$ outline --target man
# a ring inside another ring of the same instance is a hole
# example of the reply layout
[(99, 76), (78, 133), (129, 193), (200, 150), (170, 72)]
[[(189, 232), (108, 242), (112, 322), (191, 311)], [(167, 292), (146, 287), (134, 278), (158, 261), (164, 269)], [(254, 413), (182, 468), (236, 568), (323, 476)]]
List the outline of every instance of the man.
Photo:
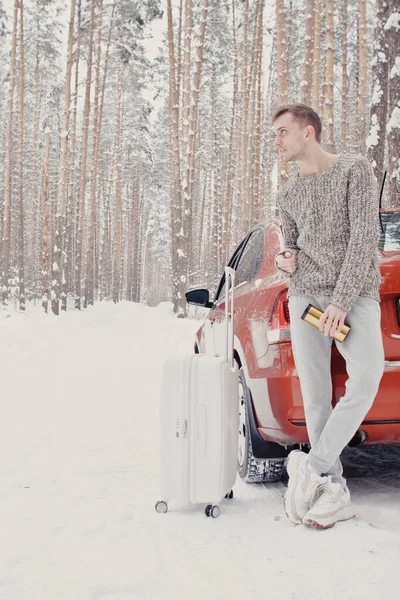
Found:
[[(289, 481), (285, 499), (285, 511), (292, 522), (324, 529), (355, 516), (339, 456), (343, 449), (357, 432), (376, 395), (384, 368), (384, 355), (380, 324), (378, 248), (379, 230), (378, 201), (374, 175), (368, 161), (363, 156), (330, 154), (320, 146), (321, 120), (313, 109), (303, 103), (278, 107), (273, 117), (273, 129), (279, 156), (286, 162), (297, 161), (299, 170), (278, 192), (277, 205), (280, 211), (285, 249), (276, 256), (276, 265), (287, 277), (293, 355), (300, 383), (311, 450), (308, 454), (298, 451), (290, 452), (287, 465)], [(340, 331), (345, 321), (351, 328), (344, 342), (335, 344), (345, 360), (348, 377), (345, 393), (332, 411), (332, 385), (330, 365), (332, 338), (336, 331)], [(323, 311), (318, 330), (300, 318), (309, 303)]]

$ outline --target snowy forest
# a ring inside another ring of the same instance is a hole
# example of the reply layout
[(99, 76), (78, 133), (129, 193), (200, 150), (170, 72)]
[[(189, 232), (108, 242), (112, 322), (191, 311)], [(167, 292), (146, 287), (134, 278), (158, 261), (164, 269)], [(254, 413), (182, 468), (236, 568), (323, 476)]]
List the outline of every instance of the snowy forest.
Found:
[(300, 101), (312, 105), (323, 119), (323, 148), (334, 153), (355, 152), (369, 157), (379, 183), (387, 170), (383, 207), (400, 207), (400, 10), (392, 0), (0, 0), (1, 93), (0, 98), (0, 270), (2, 303), (24, 309), (26, 300), (41, 303), (45, 311), (82, 309), (100, 300), (144, 302), (153, 306), (164, 300), (172, 301), (177, 314), (186, 315), (184, 292), (199, 284), (214, 290), (227, 259), (250, 228), (275, 213), (274, 194), (289, 175), (278, 162), (270, 129), (272, 113), (279, 104)]

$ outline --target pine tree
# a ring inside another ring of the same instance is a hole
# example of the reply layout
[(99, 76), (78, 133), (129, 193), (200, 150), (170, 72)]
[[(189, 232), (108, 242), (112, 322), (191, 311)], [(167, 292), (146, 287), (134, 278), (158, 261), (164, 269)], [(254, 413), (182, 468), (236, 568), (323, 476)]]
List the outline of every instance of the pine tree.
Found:
[(57, 203), (56, 229), (55, 236), (55, 246), (53, 258), (52, 277), (52, 290), (51, 294), (52, 302), (52, 312), (57, 315), (59, 314), (59, 299), (63, 281), (65, 277), (65, 262), (63, 255), (66, 233), (66, 198), (67, 176), (67, 159), (70, 128), (71, 81), (72, 73), (74, 32), (76, 0), (71, 0), (70, 9), (68, 40), (68, 49), (65, 84), (64, 95), (64, 109), (63, 126), (61, 134), (61, 141)]
[(400, 14), (392, 5), (392, 10), (384, 28), (387, 33), (389, 62), (388, 119), (387, 127), (388, 145), (388, 188), (389, 206), (399, 208), (400, 206), (400, 96)]
[[(276, 0), (276, 33), (277, 59), (277, 93), (278, 105), (286, 104), (287, 100), (287, 85), (288, 63), (287, 49), (286, 30), (286, 18), (284, 2), (283, 0)], [(287, 175), (282, 160), (278, 157), (278, 179), (280, 187), (287, 181)]]
[(313, 56), (312, 105), (318, 114), (322, 114), (321, 97), (321, 19), (321, 6), (322, 0), (315, 0), (314, 21), (314, 33)]
[(18, 272), (19, 294), (19, 300), (20, 310), (25, 310), (25, 271), (24, 267), (25, 259), (25, 245), (24, 206), (24, 123), (25, 115), (24, 111), (25, 99), (25, 70), (24, 41), (24, 11), (23, 0), (19, 0), (20, 27), (19, 44), (19, 121), (18, 125), (19, 135), (19, 158), (18, 162), (19, 180), (19, 188), (18, 192), (19, 200), (18, 206), (19, 216), (18, 247)]
[(325, 72), (324, 87), (325, 91), (324, 98), (324, 109), (323, 116), (325, 128), (325, 134), (324, 147), (329, 152), (334, 152), (334, 142), (333, 135), (334, 125), (333, 121), (334, 115), (334, 105), (333, 107), (334, 96), (333, 92), (334, 86), (334, 16), (333, 11), (334, 7), (333, 0), (326, 0), (326, 32), (325, 55)]
[(12, 137), (14, 98), (16, 67), (17, 35), (18, 12), (19, 0), (14, 1), (13, 25), (11, 53), (10, 80), (7, 114), (6, 147), (4, 182), (4, 206), (2, 230), (1, 251), (1, 272), (2, 298), (3, 304), (7, 300), (9, 293), (10, 260), (11, 258), (11, 222), (12, 200), (12, 180), (11, 176), (12, 162)]
[(378, 0), (375, 26), (372, 68), (372, 94), (370, 114), (370, 130), (367, 138), (368, 156), (372, 162), (377, 177), (381, 179), (383, 174), (385, 153), (385, 135), (387, 123), (388, 83), (388, 72), (389, 62), (388, 45), (384, 28), (387, 22), (390, 11), (390, 4), (385, 0)]
[(340, 145), (342, 153), (346, 153), (349, 141), (348, 138), (348, 108), (349, 92), (348, 69), (348, 0), (343, 0), (342, 19), (342, 76), (341, 95), (342, 99), (341, 104), (341, 141)]
[(41, 266), (42, 280), (42, 306), (46, 313), (48, 312), (48, 305), (50, 297), (49, 286), (49, 244), (48, 240), (49, 228), (49, 167), (50, 145), (50, 129), (46, 127), (44, 135), (45, 140), (44, 145), (42, 175), (41, 202), (42, 214), (42, 254)]
[(306, 104), (310, 105), (312, 96), (312, 64), (314, 36), (315, 8), (315, 0), (306, 0), (306, 5), (305, 10), (306, 26), (304, 46), (303, 80), (302, 81), (302, 101)]
[(367, 94), (367, 42), (366, 19), (366, 0), (359, 0), (359, 83), (358, 102), (357, 121), (359, 124), (359, 152), (363, 154), (366, 152), (366, 147), (365, 143), (366, 137), (366, 116)]
[(100, 143), (101, 124), (100, 119), (100, 80), (101, 58), (102, 38), (103, 16), (103, 0), (99, 1), (99, 14), (97, 27), (98, 33), (96, 53), (95, 78), (94, 110), (93, 117), (93, 137), (92, 160), (90, 179), (91, 184), (90, 189), (90, 214), (89, 235), (88, 252), (87, 257), (85, 303), (92, 306), (94, 302), (95, 274), (95, 260), (97, 255), (96, 248), (96, 211), (98, 170)]
[(91, 0), (91, 10), (90, 27), (88, 48), (87, 69), (86, 79), (85, 100), (83, 119), (82, 146), (79, 181), (79, 210), (77, 236), (77, 240), (75, 262), (75, 308), (81, 309), (81, 294), (82, 290), (81, 283), (82, 268), (84, 260), (83, 253), (83, 246), (85, 223), (84, 215), (85, 207), (86, 177), (86, 172), (88, 152), (89, 121), (90, 115), (90, 102), (92, 78), (93, 43), (95, 20), (95, 12), (96, 0)]

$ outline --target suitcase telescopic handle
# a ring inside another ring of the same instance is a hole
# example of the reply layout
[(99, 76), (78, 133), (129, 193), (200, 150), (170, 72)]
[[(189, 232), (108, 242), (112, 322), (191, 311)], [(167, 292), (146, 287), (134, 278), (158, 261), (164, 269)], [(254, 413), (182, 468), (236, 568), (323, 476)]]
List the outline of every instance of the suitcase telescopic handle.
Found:
[[(226, 291), (225, 310), (225, 360), (233, 370), (234, 366), (234, 297), (235, 275), (235, 270), (227, 266), (225, 268), (225, 287)], [(229, 316), (229, 307), (230, 309), (230, 319)]]

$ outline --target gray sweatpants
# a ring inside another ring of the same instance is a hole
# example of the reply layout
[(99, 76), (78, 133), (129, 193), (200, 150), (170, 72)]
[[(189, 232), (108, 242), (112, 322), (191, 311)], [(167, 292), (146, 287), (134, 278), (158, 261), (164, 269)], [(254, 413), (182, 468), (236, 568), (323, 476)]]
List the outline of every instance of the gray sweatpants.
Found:
[[(384, 354), (380, 323), (381, 315), (379, 303), (373, 299), (359, 296), (344, 321), (352, 328), (342, 343), (338, 342), (303, 320), (301, 316), (309, 303), (324, 311), (330, 303), (329, 296), (289, 296), (290, 327), (295, 364), (300, 382), (305, 412), (306, 422), (311, 448), (309, 455), (309, 469), (318, 473), (332, 475), (332, 480), (346, 486), (346, 480), (342, 477), (343, 469), (339, 457), (343, 449), (353, 437), (374, 401), (384, 369)], [(332, 411), (331, 346), (333, 341), (346, 362), (346, 369), (349, 377), (346, 383), (346, 392)]]

